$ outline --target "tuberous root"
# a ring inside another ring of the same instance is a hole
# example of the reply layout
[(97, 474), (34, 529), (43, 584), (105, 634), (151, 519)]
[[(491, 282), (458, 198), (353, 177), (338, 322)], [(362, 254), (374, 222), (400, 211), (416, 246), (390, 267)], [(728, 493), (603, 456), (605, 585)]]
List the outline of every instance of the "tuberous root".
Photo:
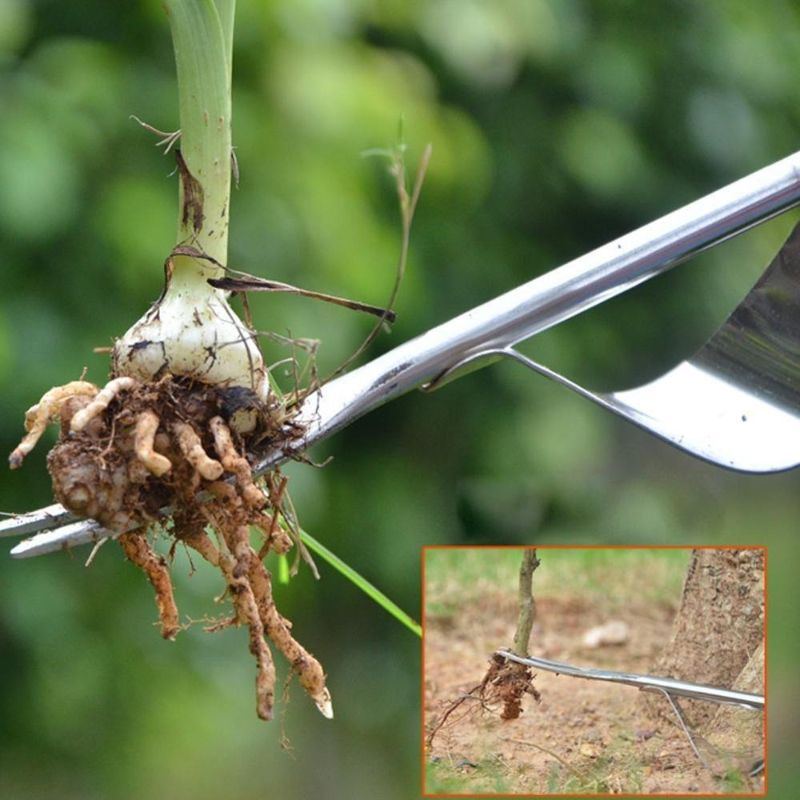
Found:
[(158, 416), (152, 409), (141, 412), (137, 419), (134, 440), (134, 449), (137, 457), (152, 474), (158, 477), (165, 475), (172, 468), (172, 464), (168, 458), (154, 451), (155, 440), (160, 421)]
[[(257, 666), (256, 683), (256, 705), (257, 715), (264, 720), (271, 720), (273, 712), (276, 676), (273, 659), (265, 639), (265, 630), (260, 613), (260, 609), (247, 575), (246, 569), (241, 562), (241, 542), (247, 543), (247, 526), (240, 526), (228, 537), (220, 537), (220, 548), (216, 548), (205, 533), (195, 533), (186, 539), (188, 545), (194, 548), (208, 561), (221, 569), (228, 585), (239, 622), (248, 626), (249, 632), (249, 649), (256, 659)], [(234, 548), (233, 554), (230, 549), (231, 544)]]
[(333, 719), (333, 710), (331, 697), (326, 685), (326, 678), (320, 662), (292, 637), (289, 623), (278, 612), (272, 596), (271, 576), (261, 560), (246, 540), (239, 544), (242, 559), (247, 565), (251, 585), (255, 594), (259, 599), (259, 608), (266, 632), (270, 639), (278, 648), (289, 662), (302, 687), (311, 698), (322, 715), (329, 719)]
[(209, 457), (203, 447), (199, 436), (188, 423), (178, 422), (173, 425), (173, 432), (178, 446), (188, 461), (202, 478), (211, 481), (216, 481), (222, 476), (224, 469), (221, 463)]
[(311, 698), (320, 712), (328, 719), (334, 717), (331, 697), (326, 685), (324, 672), (318, 660), (306, 650), (292, 636), (290, 623), (279, 614), (273, 600), (270, 574), (250, 544), (248, 525), (216, 526), (219, 547), (215, 546), (204, 532), (194, 532), (184, 537), (187, 544), (198, 552), (210, 563), (220, 569), (225, 577), (239, 622), (248, 625), (250, 637), (250, 649), (257, 661), (256, 691), (258, 715), (263, 719), (270, 719), (274, 699), (275, 669), (266, 639), (270, 640), (286, 658), (297, 675), (301, 685)]
[(263, 493), (254, 483), (251, 468), (247, 460), (236, 451), (230, 430), (222, 417), (217, 416), (211, 419), (209, 425), (214, 441), (216, 451), (224, 468), (236, 477), (243, 498), (246, 505), (253, 508), (261, 508), (266, 502), (266, 498)]
[(103, 413), (108, 406), (120, 392), (133, 389), (138, 384), (135, 379), (128, 377), (120, 377), (110, 381), (97, 393), (92, 402), (73, 416), (70, 427), (72, 433), (80, 432), (88, 425), (91, 420)]
[(26, 435), (10, 455), (9, 462), (11, 469), (16, 469), (21, 466), (25, 457), (31, 452), (49, 424), (57, 419), (63, 405), (68, 401), (77, 397), (93, 398), (99, 391), (95, 385), (85, 381), (74, 381), (61, 386), (52, 388), (42, 397), (40, 401), (27, 411), (25, 417), (25, 425)]

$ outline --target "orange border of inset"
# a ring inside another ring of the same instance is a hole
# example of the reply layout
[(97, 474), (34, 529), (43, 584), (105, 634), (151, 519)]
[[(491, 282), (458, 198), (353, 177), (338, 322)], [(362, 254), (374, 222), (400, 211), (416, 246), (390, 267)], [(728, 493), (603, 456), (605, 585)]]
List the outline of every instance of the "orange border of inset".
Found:
[[(488, 544), (484, 545), (424, 545), (421, 550), (421, 619), (422, 635), (420, 641), (421, 669), (420, 682), (420, 769), (421, 793), (423, 798), (452, 798), (459, 800), (466, 798), (551, 798), (610, 797), (713, 797), (762, 798), (768, 796), (768, 708), (769, 704), (768, 683), (768, 626), (769, 622), (768, 599), (768, 547), (764, 545), (686, 545), (682, 544), (668, 545), (644, 545), (640, 544), (624, 545), (567, 545), (549, 544), (503, 545)], [(693, 795), (669, 793), (631, 794), (622, 795), (610, 793), (588, 795), (558, 793), (554, 794), (464, 793), (440, 793), (432, 794), (426, 792), (425, 726), (425, 688), (426, 582), (426, 553), (432, 550), (521, 550), (534, 548), (541, 550), (690, 550), (700, 549), (723, 550), (738, 550), (743, 549), (762, 550), (764, 555), (764, 690), (765, 704), (763, 714), (764, 767), (764, 791), (757, 793), (722, 793), (710, 795), (706, 793)]]

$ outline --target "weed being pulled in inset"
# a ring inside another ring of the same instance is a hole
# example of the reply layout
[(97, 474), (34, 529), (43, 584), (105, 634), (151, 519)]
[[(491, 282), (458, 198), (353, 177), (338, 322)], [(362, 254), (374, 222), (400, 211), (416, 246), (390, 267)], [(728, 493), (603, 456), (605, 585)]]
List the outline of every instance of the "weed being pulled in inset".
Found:
[[(496, 653), (490, 659), (488, 669), (480, 682), (446, 707), (430, 727), (427, 737), (427, 747), (432, 746), (435, 736), (455, 711), (468, 701), (478, 701), (478, 708), (489, 711), (500, 707), (500, 717), (505, 720), (517, 719), (523, 713), (522, 700), (525, 695), (531, 695), (537, 703), (541, 701), (541, 696), (533, 683), (534, 674), (529, 666), (509, 660)], [(532, 592), (532, 577), (540, 562), (536, 554), (536, 548), (523, 550), (519, 574), (518, 604), (519, 614), (513, 644), (513, 653), (527, 657), (531, 632), (536, 613), (535, 601)], [(468, 709), (474, 708), (474, 702)]]

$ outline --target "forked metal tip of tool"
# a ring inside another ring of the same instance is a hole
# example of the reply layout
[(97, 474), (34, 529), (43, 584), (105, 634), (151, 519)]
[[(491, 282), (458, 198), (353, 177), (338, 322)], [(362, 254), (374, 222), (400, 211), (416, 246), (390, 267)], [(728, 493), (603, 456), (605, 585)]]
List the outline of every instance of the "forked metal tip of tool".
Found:
[[(785, 469), (800, 463), (800, 234), (795, 233), (737, 312), (700, 353), (660, 379), (636, 390), (607, 394), (592, 393), (515, 351), (514, 345), (627, 290), (716, 244), (800, 202), (800, 156), (799, 152), (696, 201), (428, 331), (367, 364), (322, 386), (306, 398), (295, 422), (306, 430), (296, 447), (302, 450), (329, 436), (375, 408), (417, 387), (437, 387), (463, 369), (508, 356), (560, 383), (694, 455), (733, 469), (763, 472)], [(57, 506), (0, 522), (0, 536), (46, 532), (16, 546), (12, 554), (21, 558), (95, 540), (97, 523), (80, 522)], [(292, 454), (275, 450), (256, 465), (262, 473)]]
[(12, 536), (24, 536), (69, 523), (78, 518), (59, 504), (54, 504), (34, 511), (9, 516), (4, 519), (0, 519), (0, 538)]

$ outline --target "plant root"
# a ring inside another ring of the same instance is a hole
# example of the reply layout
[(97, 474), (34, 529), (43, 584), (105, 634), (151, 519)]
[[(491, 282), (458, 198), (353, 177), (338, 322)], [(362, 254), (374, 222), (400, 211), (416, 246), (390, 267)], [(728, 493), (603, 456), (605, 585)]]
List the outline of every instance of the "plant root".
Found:
[(93, 419), (103, 412), (114, 398), (118, 396), (120, 392), (132, 389), (136, 386), (136, 381), (129, 377), (121, 377), (109, 381), (103, 389), (99, 391), (91, 402), (73, 415), (70, 427), (72, 434), (82, 431), (88, 424)]
[[(255, 481), (246, 453), (279, 447), (300, 434), (283, 405), (268, 406), (240, 386), (229, 390), (167, 375), (154, 383), (143, 383), (130, 378), (115, 378), (102, 389), (81, 381), (51, 390), (26, 415), (26, 435), (9, 460), (17, 467), (50, 422), (60, 418), (62, 436), (47, 458), (56, 498), (74, 513), (95, 519), (117, 534), (126, 557), (143, 571), (154, 588), (162, 635), (173, 640), (181, 628), (167, 560), (152, 549), (145, 532), (150, 523), (158, 524), (176, 542), (181, 541), (222, 572), (235, 615), (212, 629), (246, 624), (249, 635), (249, 648), (256, 661), (256, 713), (262, 720), (272, 719), (277, 675), (268, 642), (272, 642), (288, 661), (299, 682), (326, 718), (334, 715), (322, 665), (291, 634), (291, 623), (278, 612), (273, 598), (271, 576), (261, 559), (271, 551), (284, 555), (299, 539), (283, 479), (277, 471), (266, 481)], [(243, 435), (234, 422), (243, 409), (257, 420), (253, 430)], [(261, 540), (255, 549), (250, 542), (250, 525), (260, 534)], [(172, 525), (164, 526), (163, 508), (172, 508)], [(216, 546), (205, 531), (214, 529)]]
[(533, 677), (530, 667), (520, 663), (508, 661), (501, 656), (495, 654), (492, 658), (486, 674), (482, 682), (484, 702), (502, 702), (503, 706), (500, 715), (503, 720), (517, 719), (523, 712), (521, 705), (522, 699), (525, 694), (530, 694), (538, 704), (541, 700), (541, 695), (532, 683)]
[(55, 387), (47, 392), (38, 403), (27, 410), (25, 417), (25, 425), (26, 435), (8, 458), (11, 469), (18, 469), (22, 464), (24, 459), (33, 449), (49, 424), (57, 419), (63, 406), (72, 398), (81, 397), (93, 398), (98, 392), (96, 385), (83, 381), (74, 381), (59, 387)]
[(468, 699), (477, 700), (479, 710), (489, 711), (501, 703), (500, 717), (504, 720), (517, 719), (523, 713), (522, 698), (528, 693), (537, 703), (541, 702), (541, 694), (535, 687), (530, 666), (510, 661), (495, 653), (490, 660), (488, 669), (481, 681), (457, 699), (448, 704), (430, 727), (426, 740), (428, 748), (432, 746), (435, 737), (445, 724), (450, 716)]
[(271, 576), (261, 560), (246, 541), (240, 545), (243, 557), (248, 564), (250, 581), (259, 599), (259, 607), (267, 634), (290, 663), (293, 670), (297, 675), (301, 685), (314, 702), (320, 712), (327, 718), (334, 718), (330, 693), (326, 685), (326, 677), (320, 662), (295, 640), (290, 631), (291, 624), (279, 614), (272, 598)]
[[(220, 538), (220, 548), (215, 547), (206, 534), (195, 532), (186, 538), (187, 544), (199, 552), (209, 563), (219, 567), (225, 578), (232, 597), (236, 613), (235, 619), (238, 624), (247, 624), (249, 628), (249, 647), (257, 662), (256, 691), (256, 708), (259, 719), (270, 720), (273, 715), (276, 676), (273, 660), (265, 639), (265, 633), (258, 603), (247, 576), (247, 565), (242, 563), (240, 559), (230, 551), (229, 538), (223, 534)], [(233, 537), (235, 541), (239, 536), (247, 538), (248, 531), (246, 526), (241, 526)]]
[[(496, 653), (490, 659), (488, 668), (480, 683), (475, 686), (465, 695), (449, 704), (431, 727), (427, 740), (428, 747), (432, 745), (435, 736), (453, 712), (469, 697), (480, 701), (480, 709), (489, 710), (491, 704), (502, 704), (500, 716), (503, 720), (518, 719), (523, 712), (522, 699), (527, 694), (531, 695), (537, 703), (541, 701), (541, 695), (533, 684), (534, 675), (527, 665), (509, 660)], [(523, 551), (519, 573), (518, 590), (518, 619), (512, 647), (516, 653), (527, 655), (531, 633), (536, 614), (536, 606), (532, 591), (532, 576), (541, 563), (537, 556), (537, 548), (527, 548)]]
[(166, 560), (152, 550), (144, 534), (137, 532), (121, 534), (118, 539), (127, 558), (145, 573), (153, 587), (160, 620), (162, 638), (173, 641), (180, 629), (179, 614), (175, 603), (172, 584)]
[(172, 464), (170, 460), (154, 450), (156, 434), (160, 423), (158, 415), (152, 410), (145, 410), (138, 416), (134, 437), (134, 452), (141, 463), (156, 477), (161, 477), (171, 470)]
[(218, 416), (211, 419), (209, 426), (214, 439), (215, 449), (220, 458), (225, 470), (236, 476), (238, 485), (242, 492), (243, 499), (248, 506), (255, 508), (263, 506), (266, 502), (263, 492), (253, 483), (252, 472), (246, 459), (239, 455), (236, 451), (230, 430), (222, 418)]
[(176, 442), (186, 459), (202, 478), (209, 481), (216, 481), (222, 476), (224, 469), (221, 463), (209, 457), (203, 447), (199, 436), (188, 423), (178, 422), (172, 427)]

